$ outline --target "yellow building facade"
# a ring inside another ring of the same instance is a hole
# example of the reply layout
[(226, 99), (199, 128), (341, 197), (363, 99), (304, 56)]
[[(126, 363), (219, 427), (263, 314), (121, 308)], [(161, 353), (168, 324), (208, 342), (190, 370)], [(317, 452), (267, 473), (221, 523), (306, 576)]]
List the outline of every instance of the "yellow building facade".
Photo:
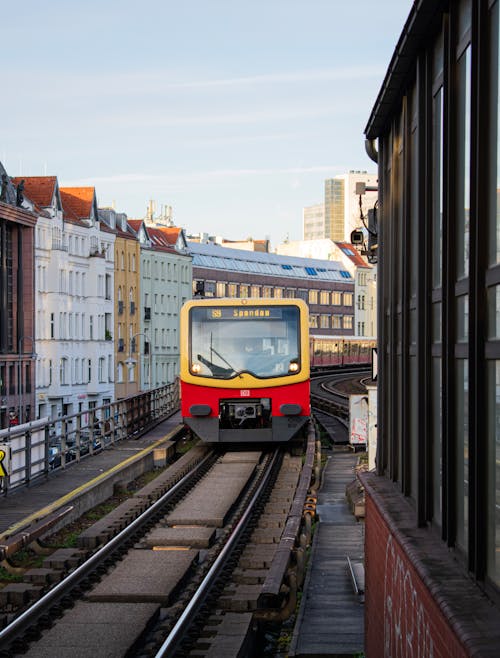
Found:
[(140, 314), (140, 248), (139, 241), (132, 235), (118, 230), (115, 245), (115, 275), (114, 279), (115, 295), (114, 332), (115, 356), (115, 395), (117, 399), (136, 394), (140, 389), (141, 360), (144, 356), (144, 349), (140, 349), (142, 344), (140, 332), (141, 319)]

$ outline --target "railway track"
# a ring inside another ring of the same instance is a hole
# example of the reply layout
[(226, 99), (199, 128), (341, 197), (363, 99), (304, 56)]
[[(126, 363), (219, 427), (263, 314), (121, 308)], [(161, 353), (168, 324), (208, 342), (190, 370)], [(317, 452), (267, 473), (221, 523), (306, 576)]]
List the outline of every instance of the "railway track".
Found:
[(188, 650), (197, 655), (221, 655), (195, 652), (205, 649), (216, 652), (217, 642), (227, 642), (228, 633), (235, 643), (235, 626), (241, 629), (241, 644), (254, 635), (260, 618), (283, 616), (293, 604), (298, 578), (289, 574), (290, 567), (301, 572), (300, 531), (304, 508), (313, 470), (314, 437), (310, 434), (305, 469), (300, 458), (278, 450), (267, 453), (228, 453), (220, 455), (199, 447), (195, 455), (170, 469), (105, 518), (80, 535), (77, 550), (65, 549), (65, 556), (49, 556), (44, 573), (38, 572), (38, 599), (27, 607), (25, 600), (12, 597), (5, 612), (11, 621), (0, 633), (0, 656), (53, 656), (56, 647), (58, 656), (151, 656), (184, 655)]
[(336, 418), (345, 424), (348, 420), (349, 414), (349, 393), (360, 392), (364, 390), (363, 382), (369, 378), (369, 371), (360, 371), (358, 368), (351, 371), (345, 371), (320, 375), (311, 380), (311, 405), (314, 410)]

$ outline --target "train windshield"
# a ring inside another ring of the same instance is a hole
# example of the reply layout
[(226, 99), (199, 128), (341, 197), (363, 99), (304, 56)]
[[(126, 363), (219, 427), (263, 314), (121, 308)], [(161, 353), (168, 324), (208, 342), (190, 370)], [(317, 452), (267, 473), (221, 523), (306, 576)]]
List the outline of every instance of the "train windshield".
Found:
[(191, 312), (191, 327), (190, 346), (191, 350), (190, 367), (192, 373), (200, 376), (230, 379), (242, 373), (249, 373), (259, 378), (276, 377), (296, 373), (300, 370), (299, 317), (299, 309), (294, 306), (271, 306), (240, 306), (236, 307), (220, 306), (193, 308)]

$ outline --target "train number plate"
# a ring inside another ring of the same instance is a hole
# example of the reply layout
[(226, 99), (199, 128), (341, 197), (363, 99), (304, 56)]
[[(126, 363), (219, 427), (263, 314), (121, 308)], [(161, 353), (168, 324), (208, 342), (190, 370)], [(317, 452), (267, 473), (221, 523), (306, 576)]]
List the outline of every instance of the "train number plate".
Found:
[(250, 390), (246, 389), (241, 389), (240, 392), (240, 396), (243, 397), (250, 397)]

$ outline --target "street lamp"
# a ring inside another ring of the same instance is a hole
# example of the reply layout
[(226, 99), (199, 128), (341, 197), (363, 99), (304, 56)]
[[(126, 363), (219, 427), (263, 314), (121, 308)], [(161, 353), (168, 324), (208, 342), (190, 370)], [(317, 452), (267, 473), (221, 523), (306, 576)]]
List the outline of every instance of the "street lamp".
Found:
[(22, 424), (22, 408), (23, 406), (22, 401), (23, 397), (22, 376), (22, 369), (23, 363), (22, 352), (23, 340), (30, 340), (32, 344), (32, 352), (30, 358), (33, 360), (37, 358), (37, 355), (34, 349), (35, 345), (35, 339), (31, 336), (19, 336), (18, 341), (18, 353), (19, 357), (18, 366), (18, 385), (19, 389), (18, 406), (18, 420), (19, 424)]
[[(137, 363), (137, 360), (132, 357), (132, 347), (134, 340), (137, 336), (142, 336), (148, 338), (147, 334), (143, 332), (137, 332), (130, 338), (129, 349), (129, 356), (125, 362), (130, 371)], [(151, 382), (151, 347), (149, 350), (149, 388), (152, 389)]]

